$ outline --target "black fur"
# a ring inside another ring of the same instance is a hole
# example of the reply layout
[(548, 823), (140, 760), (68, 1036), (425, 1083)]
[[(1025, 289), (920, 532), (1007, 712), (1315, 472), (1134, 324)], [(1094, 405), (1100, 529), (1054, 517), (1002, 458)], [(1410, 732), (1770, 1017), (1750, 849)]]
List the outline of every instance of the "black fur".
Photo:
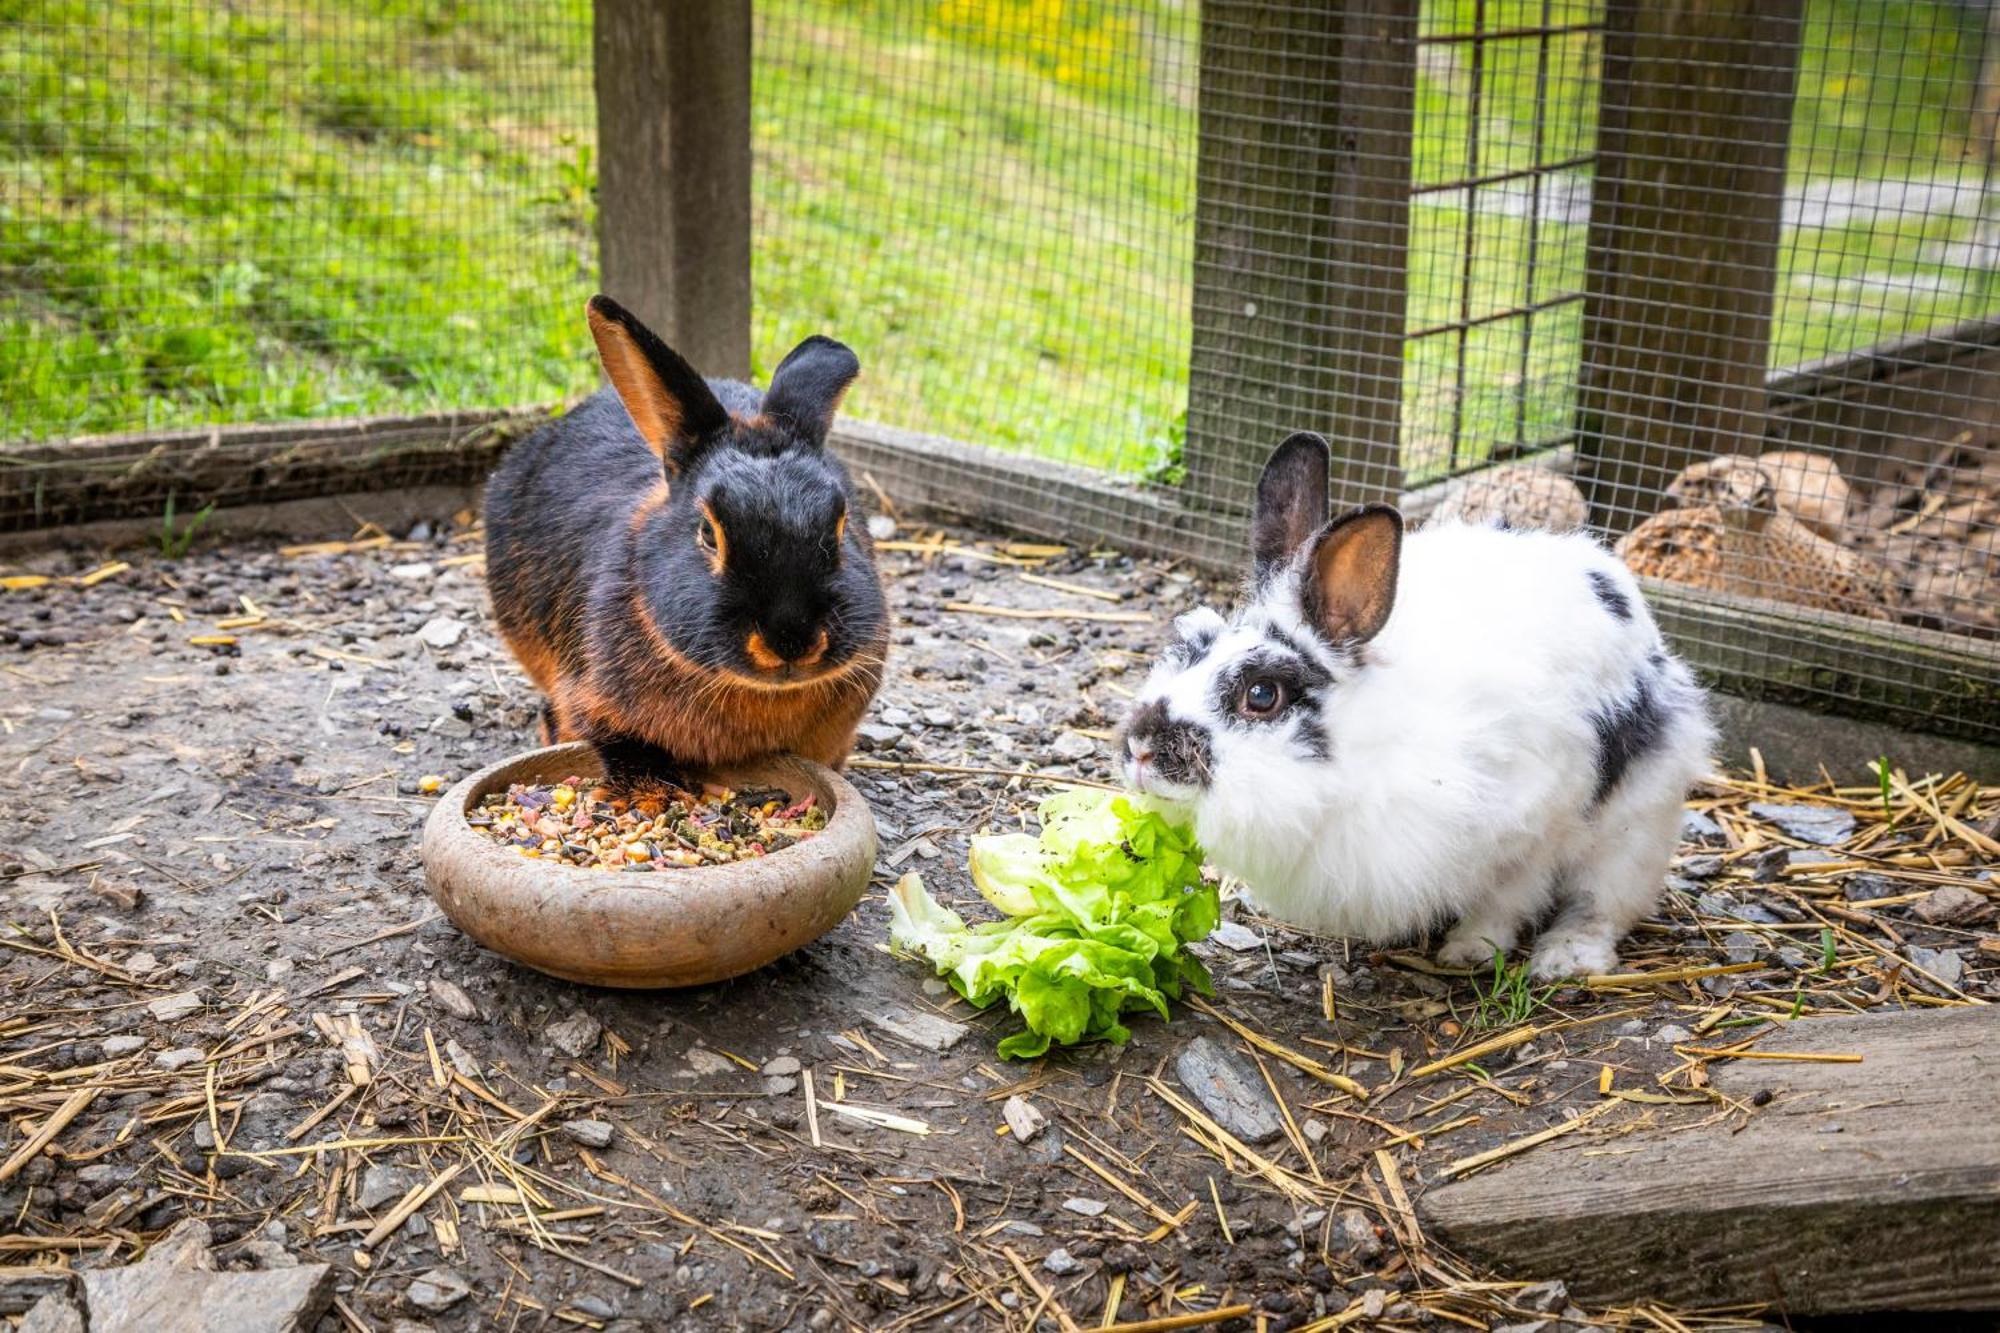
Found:
[(1184, 670), (1201, 661), (1213, 646), (1220, 632), (1210, 627), (1182, 637), (1177, 637), (1167, 645), (1162, 655), (1178, 669)]
[[(1210, 701), (1211, 708), (1227, 725), (1244, 729), (1290, 723), (1299, 738), (1313, 758), (1324, 759), (1330, 756), (1330, 743), (1319, 715), (1324, 691), (1333, 678), (1317, 660), (1288, 643), (1289, 652), (1259, 648), (1246, 655), (1238, 665), (1217, 677)], [(1270, 679), (1282, 689), (1288, 705), (1266, 718), (1245, 717), (1237, 706), (1248, 685), (1258, 679)], [(1290, 638), (1275, 628), (1268, 631), (1283, 641)]]
[(1205, 789), (1209, 784), (1213, 768), (1213, 749), (1210, 734), (1204, 726), (1169, 718), (1164, 700), (1155, 699), (1136, 710), (1126, 720), (1124, 731), (1127, 740), (1135, 740), (1151, 752), (1149, 761), (1162, 779), (1183, 787)]
[[(512, 448), (492, 477), (485, 497), (488, 581), (501, 630), (536, 682), (555, 699), (545, 717), (559, 736), (598, 742), (608, 765), (651, 763), (671, 754), (705, 765), (784, 748), (837, 763), (878, 679), (889, 621), (851, 477), (823, 444), (827, 423), (858, 366), (851, 351), (827, 338), (810, 339), (782, 363), (767, 393), (731, 380), (704, 381), (624, 311), (605, 301), (592, 309), (623, 324), (678, 407), (680, 428), (661, 459), (645, 442), (616, 392), (608, 387)], [(784, 701), (856, 663), (854, 684), (814, 705)], [(697, 539), (709, 514), (721, 532), (721, 567)]]
[(1288, 564), (1297, 550), (1326, 522), (1329, 500), (1330, 450), (1324, 438), (1306, 431), (1290, 435), (1271, 455), (1258, 481), (1252, 527), (1253, 582), (1260, 584)]
[(1665, 731), (1667, 712), (1661, 697), (1663, 683), (1652, 672), (1642, 672), (1635, 680), (1631, 695), (1613, 702), (1591, 718), (1597, 737), (1596, 763), (1597, 781), (1591, 802), (1593, 807), (1601, 804), (1614, 791), (1632, 764), (1656, 746)]
[(1598, 601), (1618, 620), (1629, 622), (1632, 618), (1633, 610), (1629, 599), (1609, 574), (1599, 570), (1587, 571), (1586, 576)]

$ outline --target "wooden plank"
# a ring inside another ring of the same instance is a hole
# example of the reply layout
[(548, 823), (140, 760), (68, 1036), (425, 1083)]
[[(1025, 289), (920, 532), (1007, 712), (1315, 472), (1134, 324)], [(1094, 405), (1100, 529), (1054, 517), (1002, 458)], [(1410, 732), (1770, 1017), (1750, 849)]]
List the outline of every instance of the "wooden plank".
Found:
[(183, 521), (206, 505), (235, 506), (481, 479), (513, 440), (549, 416), (547, 408), (525, 408), (198, 428), (89, 437), (0, 449), (0, 533), (30, 531), (105, 519), (160, 518), (170, 495)]
[(751, 59), (751, 0), (705, 0), (701, 3), (664, 3), (660, 0), (595, 0), (594, 54), (598, 131), (601, 285), (705, 374), (746, 378), (750, 371)]
[(1615, 533), (1627, 530), (1657, 510), (1662, 487), (1688, 463), (1718, 453), (1757, 453), (1764, 434), (1765, 380), (1782, 217), (1786, 154), (1803, 0), (1607, 0), (1600, 105), (1599, 150), (1588, 239), (1582, 357), (1577, 418), (1584, 477), (1596, 521)]
[(1317, 429), (1334, 443), (1334, 501), (1337, 506), (1393, 496), (1401, 489), (1399, 442), (1417, 20), (1416, 0), (1315, 0), (1279, 7), (1252, 0), (1206, 0), (1201, 9), (1200, 126), (1187, 460), (1187, 502), (1194, 507), (1246, 513), (1263, 459), (1288, 432)]
[[(1791, 1315), (1870, 1311), (2000, 1309), (2000, 1116), (1994, 1115), (1993, 1089), (2000, 1078), (2000, 1006), (1801, 1020), (1755, 1046), (1762, 1051), (1859, 1054), (1861, 1064), (1726, 1060), (1710, 1065), (1715, 1087), (1745, 1112), (1717, 1117), (1713, 1107), (1648, 1107), (1659, 1123), (1606, 1141), (1595, 1132), (1576, 1133), (1469, 1179), (1427, 1191), (1418, 1204), (1430, 1233), (1474, 1260), (1529, 1278), (1561, 1278), (1584, 1304), (1627, 1305), (1647, 1298), (1678, 1306), (1775, 1304)], [(1772, 1094), (1768, 1106), (1747, 1109), (1759, 1092)]]

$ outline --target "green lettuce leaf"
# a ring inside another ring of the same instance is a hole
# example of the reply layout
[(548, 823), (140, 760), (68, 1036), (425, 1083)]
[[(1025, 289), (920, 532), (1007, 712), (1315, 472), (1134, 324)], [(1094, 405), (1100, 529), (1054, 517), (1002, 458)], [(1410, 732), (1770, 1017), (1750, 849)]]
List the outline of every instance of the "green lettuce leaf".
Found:
[(1189, 829), (1143, 797), (1079, 788), (1050, 798), (1040, 808), (1042, 832), (979, 836), (972, 839), (971, 874), (982, 896), (1006, 918), (974, 927), (932, 898), (917, 875), (906, 875), (890, 895), (892, 951), (929, 961), (967, 1001), (983, 1008), (1005, 1001), (1027, 1026), (998, 1044), (1001, 1056), (1032, 1059), (1056, 1044), (1128, 1038), (1122, 1015), (1143, 1009), (1168, 1017), (1168, 1003), (1189, 988), (1212, 994), (1208, 972), (1184, 945), (1207, 935), (1219, 923), (1219, 894), (1200, 877), (1202, 855)]

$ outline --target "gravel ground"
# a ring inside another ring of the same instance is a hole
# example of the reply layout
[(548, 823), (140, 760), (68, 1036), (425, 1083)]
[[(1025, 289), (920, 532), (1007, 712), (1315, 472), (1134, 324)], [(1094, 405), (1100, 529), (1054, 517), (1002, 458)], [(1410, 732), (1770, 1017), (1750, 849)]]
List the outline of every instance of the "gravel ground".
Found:
[[(121, 1264), (184, 1217), (205, 1218), (224, 1270), (329, 1262), (337, 1300), (320, 1329), (1050, 1327), (1252, 1306), (1224, 1327), (1298, 1329), (1325, 1317), (1409, 1327), (1628, 1325), (1633, 1310), (1575, 1310), (1548, 1273), (1477, 1287), (1404, 1208), (1458, 1159), (1546, 1128), (1598, 1097), (1603, 1065), (1622, 1087), (1700, 1088), (1702, 1063), (1672, 1049), (1695, 1033), (1753, 1037), (1771, 1011), (1950, 1003), (2000, 992), (1992, 874), (1976, 849), (1918, 817), (1886, 829), (1854, 792), (1784, 795), (1741, 780), (1700, 794), (1666, 905), (1626, 948), (1640, 982), (1537, 993), (1434, 972), (1419, 957), (1279, 930), (1237, 904), (1203, 952), (1219, 978), (1215, 1010), (1136, 1022), (1132, 1042), (1008, 1066), (992, 1054), (1005, 1017), (975, 1014), (886, 948), (885, 886), (916, 868), (942, 900), (974, 901), (963, 860), (970, 832), (1021, 825), (1050, 777), (1110, 778), (1108, 731), (1173, 614), (1216, 590), (1164, 565), (927, 529), (881, 559), (899, 624), (890, 672), (851, 774), (883, 831), (876, 887), (854, 914), (815, 946), (738, 982), (671, 994), (597, 991), (532, 974), (472, 945), (429, 906), (415, 851), (430, 785), (532, 744), (535, 700), (487, 621), (475, 533), (460, 520), (300, 549), (243, 541), (167, 560), (152, 552), (57, 548), (0, 569), (0, 804), (8, 812), (0, 964), (0, 1162), (55, 1115), (53, 1142), (0, 1180), (0, 1320), (26, 1309), (27, 1267)], [(1969, 826), (2000, 814), (2000, 791), (1950, 784), (1924, 788)], [(1193, 1098), (1185, 1084), (1214, 1069), (1243, 1082), (1235, 1102)], [(1659, 1109), (1634, 1104), (1591, 1122), (1604, 1135)], [(1817, 816), (1752, 811), (1752, 802), (1815, 805)]]

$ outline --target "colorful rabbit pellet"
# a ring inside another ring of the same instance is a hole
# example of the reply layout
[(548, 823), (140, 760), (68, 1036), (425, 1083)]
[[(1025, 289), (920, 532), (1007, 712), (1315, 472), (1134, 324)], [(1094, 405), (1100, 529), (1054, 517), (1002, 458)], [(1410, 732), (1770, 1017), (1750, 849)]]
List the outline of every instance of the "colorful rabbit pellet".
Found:
[(826, 825), (827, 816), (810, 794), (799, 801), (776, 789), (739, 792), (707, 787), (699, 795), (676, 791), (627, 800), (580, 776), (555, 785), (512, 785), (505, 795), (488, 795), (467, 821), (497, 843), (514, 848), (523, 856), (587, 868), (640, 872), (696, 867), (762, 857), (811, 838)]

